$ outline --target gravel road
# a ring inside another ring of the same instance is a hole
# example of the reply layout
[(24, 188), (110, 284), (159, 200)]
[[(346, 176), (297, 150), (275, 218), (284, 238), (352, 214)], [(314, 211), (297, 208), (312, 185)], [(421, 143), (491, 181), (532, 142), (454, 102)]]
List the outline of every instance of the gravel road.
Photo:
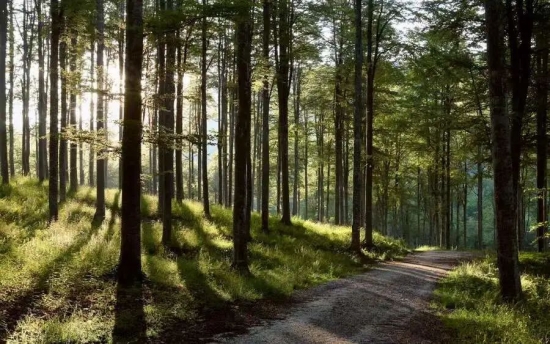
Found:
[(249, 344), (258, 343), (276, 344), (281, 343), (297, 344), (318, 343), (445, 343), (450, 341), (437, 317), (429, 309), (429, 302), (437, 281), (458, 263), (471, 258), (471, 254), (460, 252), (434, 251), (411, 255), (402, 261), (378, 264), (369, 272), (349, 278), (339, 280), (296, 293), (294, 298), (297, 302), (283, 319), (269, 322), (261, 326), (253, 327), (247, 334), (232, 338), (218, 338), (216, 342)]

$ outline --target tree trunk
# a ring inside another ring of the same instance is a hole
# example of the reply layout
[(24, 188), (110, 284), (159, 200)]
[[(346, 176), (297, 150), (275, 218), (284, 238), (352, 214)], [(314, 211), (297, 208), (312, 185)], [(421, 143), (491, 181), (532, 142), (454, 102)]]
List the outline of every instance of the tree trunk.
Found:
[[(89, 148), (89, 160), (88, 164), (89, 170), (89, 186), (95, 186), (95, 148), (93, 142)], [(94, 82), (96, 77), (95, 64), (95, 44), (92, 39), (90, 54), (90, 66), (91, 64), (90, 73), (90, 85), (93, 90), (94, 87)], [(94, 127), (95, 119), (94, 120), (95, 106), (93, 96), (91, 93), (90, 98), (90, 114), (89, 131), (92, 132), (94, 131)]]
[(289, 48), (291, 37), (288, 6), (288, 0), (281, 0), (278, 7), (279, 13), (279, 60), (277, 74), (277, 83), (279, 103), (279, 150), (281, 165), (282, 210), (282, 217), (281, 222), (286, 225), (291, 225), (289, 178), (288, 145), (288, 100), (289, 96), (291, 75), (290, 74), (290, 63)]
[(8, 10), (7, 1), (3, 1), (0, 5), (0, 167), (2, 180), (2, 184), (6, 185), (9, 184), (9, 175), (8, 152), (7, 148), (8, 146), (6, 122), (6, 110), (7, 106), (6, 89), (6, 66), (7, 44), (8, 18)]
[[(209, 198), (209, 189), (207, 163), (208, 165), (207, 138), (207, 86), (206, 88), (207, 79), (207, 18), (205, 14), (202, 20), (202, 31), (201, 38), (202, 42), (201, 47), (201, 128), (202, 164), (201, 168), (202, 170), (202, 197), (204, 214), (207, 219), (211, 218)], [(202, 0), (203, 6), (206, 14), (206, 0)]]
[(536, 35), (537, 51), (537, 77), (536, 81), (537, 115), (537, 174), (536, 178), (538, 192), (537, 199), (537, 247), (539, 252), (543, 252), (546, 247), (546, 240), (545, 238), (547, 225), (546, 220), (546, 198), (547, 194), (546, 189), (547, 145), (548, 147), (547, 131), (548, 81), (548, 59), (549, 53), (547, 39), (542, 32)]
[(126, 34), (125, 90), (123, 137), (122, 146), (123, 162), (121, 226), (121, 240), (120, 261), (118, 271), (118, 282), (123, 285), (131, 285), (141, 279), (141, 218), (140, 211), (141, 183), (140, 179), (141, 169), (141, 136), (142, 132), (141, 113), (141, 82), (143, 51), (143, 9), (142, 0), (127, 0), (126, 9), (127, 13)]
[(299, 160), (298, 139), (298, 135), (300, 108), (301, 84), (301, 70), (298, 65), (295, 75), (295, 93), (294, 126), (295, 124), (294, 133), (294, 163), (293, 194), (292, 215), (295, 216), (298, 214), (298, 196), (299, 174)]
[[(269, 160), (270, 156), (269, 147), (269, 110), (270, 105), (269, 92), (269, 76), (267, 72), (263, 77), (262, 102), (262, 170), (262, 209), (261, 213), (262, 223), (262, 230), (265, 234), (269, 232), (269, 186), (270, 164)], [(263, 11), (262, 56), (268, 67), (269, 65), (270, 22), (271, 16), (271, 0), (263, 0)]]
[(367, 29), (367, 67), (368, 65), (367, 78), (366, 105), (367, 106), (366, 143), (366, 183), (365, 190), (366, 194), (365, 207), (365, 246), (369, 249), (373, 247), (373, 208), (372, 204), (373, 200), (373, 172), (374, 168), (373, 133), (374, 107), (374, 74), (373, 47), (373, 26), (374, 0), (368, 0)]
[[(14, 76), (15, 44), (14, 31), (13, 8), (13, 1), (11, 1), (9, 7), (10, 28), (9, 35), (10, 48), (9, 49), (9, 83), (10, 87), (9, 96), (9, 125), (9, 173), (11, 177), (15, 177), (14, 145), (14, 135), (13, 116), (14, 110), (13, 106), (14, 102), (14, 84), (15, 80)], [(46, 167), (47, 169), (47, 162)], [(47, 176), (47, 170), (46, 173)]]
[[(70, 186), (69, 190), (73, 193), (77, 191), (78, 185), (77, 148), (78, 150), (76, 139), (72, 138), (70, 145)], [(71, 133), (75, 133), (77, 128), (76, 115), (76, 107), (77, 95), (76, 84), (71, 83), (75, 85), (70, 89), (70, 118), (69, 122)], [(76, 30), (71, 30), (71, 48), (70, 65), (71, 77), (74, 79), (77, 71), (77, 50), (76, 52), (77, 44)]]
[[(104, 127), (104, 84), (104, 59), (103, 55), (104, 51), (104, 5), (103, 0), (96, 0), (97, 19), (97, 63), (97, 102), (96, 129), (98, 137), (102, 134)], [(105, 217), (105, 159), (103, 149), (100, 149), (96, 164), (97, 182), (96, 193), (96, 212), (94, 218), (97, 221), (102, 221)]]
[(500, 0), (491, 0), (485, 2), (485, 11), (487, 31), (487, 55), (489, 74), (489, 96), (490, 100), (494, 177), (496, 217), (498, 236), (498, 254), (497, 263), (499, 270), (499, 277), (501, 296), (506, 301), (515, 301), (520, 298), (522, 291), (519, 275), (519, 270), (517, 246), (517, 238), (515, 229), (516, 217), (516, 207), (512, 166), (511, 139), (509, 121), (506, 111), (504, 52), (503, 36), (504, 32), (502, 23), (504, 11)]
[[(124, 27), (121, 25), (118, 32), (118, 38), (119, 76), (119, 120), (122, 124), (124, 117), (124, 111), (123, 94), (124, 86), (123, 82), (124, 76), (124, 37), (125, 33), (124, 31)], [(121, 189), (123, 181), (122, 180), (122, 155), (120, 155), (118, 163), (119, 163), (119, 169), (118, 188)], [(119, 1), (119, 19), (124, 23), (125, 16), (124, 1)], [(119, 142), (122, 142), (122, 133), (123, 129), (120, 124), (118, 128), (119, 138)]]
[(47, 148), (46, 127), (47, 107), (45, 89), (45, 77), (44, 73), (45, 69), (44, 60), (44, 45), (43, 30), (44, 24), (42, 16), (42, 0), (36, 1), (37, 16), (39, 21), (38, 24), (38, 62), (39, 66), (38, 75), (38, 114), (39, 118), (38, 129), (39, 140), (37, 160), (38, 158), (38, 177), (40, 182), (43, 182), (46, 178), (46, 152)]
[(58, 170), (59, 166), (58, 162), (59, 158), (58, 143), (58, 83), (59, 71), (58, 67), (59, 57), (59, 41), (61, 33), (61, 20), (63, 13), (58, 0), (51, 0), (51, 21), (50, 76), (50, 119), (49, 166), (49, 222), (55, 222), (58, 218)]
[[(60, 202), (62, 203), (66, 201), (67, 179), (68, 161), (67, 150), (68, 146), (67, 137), (67, 120), (68, 106), (67, 99), (68, 101), (67, 55), (67, 44), (65, 40), (61, 40), (59, 53), (61, 76), (61, 120), (60, 118), (61, 131), (59, 151), (59, 190)], [(67, 24), (66, 22), (67, 18), (63, 18), (63, 27), (62, 31), (64, 35), (67, 30)]]
[(237, 41), (238, 99), (239, 103), (238, 110), (238, 115), (236, 119), (235, 156), (235, 191), (233, 214), (233, 232), (234, 254), (232, 267), (238, 271), (245, 274), (249, 272), (248, 266), (247, 247), (247, 234), (249, 230), (250, 223), (246, 221), (248, 216), (246, 193), (241, 191), (247, 190), (247, 162), (250, 158), (251, 101), (251, 65), (252, 21), (249, 6), (243, 6), (243, 12), (238, 16), (236, 25)]
[[(165, 93), (164, 107), (166, 110), (164, 124), (164, 131), (167, 143), (164, 154), (164, 167), (165, 171), (164, 182), (164, 195), (163, 218), (163, 231), (162, 242), (166, 247), (171, 243), (172, 225), (172, 203), (174, 184), (174, 154), (172, 137), (174, 133), (174, 102), (175, 86), (174, 79), (176, 60), (176, 39), (175, 29), (171, 28), (167, 35), (166, 71), (165, 80), (166, 84), (165, 89)], [(167, 11), (174, 11), (174, 0), (167, 0)]]

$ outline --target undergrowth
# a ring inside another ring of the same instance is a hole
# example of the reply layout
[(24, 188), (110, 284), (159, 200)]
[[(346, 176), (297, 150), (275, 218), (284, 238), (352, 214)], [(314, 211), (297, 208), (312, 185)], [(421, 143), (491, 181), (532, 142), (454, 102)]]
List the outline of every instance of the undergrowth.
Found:
[[(47, 186), (30, 179), (17, 179), (9, 186), (0, 188), (0, 342), (24, 343), (28, 342), (61, 343), (111, 342), (116, 319), (117, 289), (115, 278), (119, 252), (120, 234), (120, 193), (116, 190), (107, 190), (107, 217), (101, 225), (93, 225), (95, 189), (82, 188), (61, 206), (59, 222), (47, 225)], [(270, 219), (271, 234), (261, 234), (259, 214), (252, 215), (252, 241), (249, 246), (251, 276), (242, 276), (231, 270), (232, 246), (231, 236), (232, 216), (231, 210), (213, 205), (211, 221), (204, 220), (200, 203), (189, 201), (173, 204), (175, 221), (171, 249), (167, 250), (160, 244), (162, 225), (157, 221), (155, 197), (145, 196), (142, 200), (142, 260), (145, 277), (142, 309), (148, 338), (156, 338), (175, 325), (198, 321), (205, 309), (223, 309), (234, 302), (285, 298), (295, 290), (365, 271), (365, 261), (348, 252), (351, 228), (314, 223), (295, 218), (291, 227), (283, 226), (276, 217)], [(377, 250), (366, 254), (371, 260), (398, 258), (408, 252), (403, 242), (375, 234)]]
[(523, 300), (514, 305), (507, 305), (500, 302), (498, 284), (498, 272), (494, 255), (488, 255), (483, 258), (462, 265), (441, 282), (436, 292), (436, 299), (446, 325), (452, 329), (456, 338), (456, 342), (465, 343), (507, 343), (511, 344), (550, 343), (550, 337), (550, 281), (550, 253), (520, 253), (521, 278), (524, 294)]

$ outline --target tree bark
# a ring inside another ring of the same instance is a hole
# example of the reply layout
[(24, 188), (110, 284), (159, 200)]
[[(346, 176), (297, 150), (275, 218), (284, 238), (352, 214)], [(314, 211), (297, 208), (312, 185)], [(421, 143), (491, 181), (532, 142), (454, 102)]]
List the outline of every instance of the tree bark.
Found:
[(9, 184), (9, 178), (8, 149), (7, 151), (8, 144), (7, 140), (6, 115), (7, 102), (6, 93), (6, 67), (7, 45), (8, 17), (8, 10), (7, 1), (3, 1), (0, 5), (0, 167), (2, 180), (2, 184), (6, 185)]
[[(167, 143), (164, 154), (164, 167), (165, 171), (164, 180), (164, 195), (163, 218), (163, 231), (162, 242), (166, 247), (171, 243), (172, 225), (172, 203), (174, 184), (174, 154), (172, 137), (174, 132), (174, 99), (175, 89), (174, 76), (175, 72), (174, 68), (176, 60), (176, 40), (175, 29), (170, 28), (166, 36), (167, 38), (166, 68), (165, 83), (166, 81), (165, 91), (164, 108), (166, 109), (164, 123), (164, 131)], [(174, 10), (174, 0), (167, 0), (167, 10), (170, 11)]]
[(548, 139), (547, 138), (547, 121), (548, 87), (548, 56), (549, 54), (547, 38), (541, 31), (536, 37), (537, 49), (537, 74), (536, 87), (537, 109), (537, 170), (536, 174), (538, 195), (537, 196), (537, 247), (539, 252), (543, 252), (547, 246), (545, 237), (547, 225), (546, 221), (546, 210), (547, 184), (546, 180), (547, 154)]
[(363, 85), (362, 80), (363, 58), (362, 25), (362, 13), (361, 15), (362, 4), (361, 0), (354, 0), (355, 20), (355, 72), (354, 87), (355, 91), (354, 114), (354, 140), (353, 157), (354, 161), (353, 166), (353, 185), (352, 218), (352, 232), (351, 249), (355, 252), (360, 253), (361, 202), (362, 196), (362, 168), (361, 164), (362, 158), (362, 142), (363, 134), (362, 130), (363, 104)]
[[(77, 191), (78, 185), (78, 166), (77, 158), (78, 148), (76, 140), (73, 138), (70, 143), (70, 172), (69, 176), (70, 178), (70, 185), (69, 190), (73, 193)], [(76, 117), (77, 85), (73, 83), (70, 92), (70, 115), (69, 122), (71, 133), (75, 134), (77, 127)], [(74, 78), (77, 70), (77, 34), (75, 30), (71, 30), (71, 48), (70, 65), (71, 77)]]
[(59, 42), (61, 31), (61, 18), (63, 14), (58, 0), (51, 0), (51, 13), (50, 68), (50, 123), (49, 162), (49, 221), (54, 222), (58, 220), (58, 173), (59, 169), (58, 132), (58, 85), (59, 69), (58, 64), (59, 60)]
[(127, 14), (126, 33), (125, 91), (123, 137), (122, 146), (123, 162), (121, 225), (121, 240), (120, 261), (118, 271), (118, 282), (123, 285), (131, 285), (141, 279), (141, 218), (140, 211), (141, 183), (140, 179), (141, 169), (141, 136), (142, 132), (141, 113), (141, 83), (143, 48), (143, 7), (142, 0), (127, 0), (126, 7)]
[(291, 38), (288, 5), (288, 0), (281, 0), (278, 7), (279, 13), (279, 59), (277, 75), (277, 81), (279, 105), (279, 148), (281, 172), (282, 204), (282, 217), (281, 222), (286, 225), (291, 225), (290, 201), (289, 178), (288, 145), (288, 101), (290, 89), (290, 82), (291, 78), (290, 71), (290, 64), (289, 47)]
[[(98, 137), (102, 134), (104, 127), (104, 84), (104, 56), (104, 5), (103, 0), (96, 0), (97, 19), (97, 60), (96, 64), (97, 68), (97, 100), (96, 129)], [(103, 149), (100, 149), (96, 162), (96, 174), (97, 178), (96, 197), (96, 212), (94, 218), (97, 221), (102, 221), (105, 217), (105, 158)]]
[(238, 108), (238, 115), (236, 119), (235, 144), (235, 191), (233, 214), (233, 232), (234, 254), (232, 267), (242, 273), (249, 273), (248, 265), (247, 246), (249, 229), (250, 223), (246, 221), (248, 215), (246, 194), (248, 177), (247, 174), (247, 160), (250, 161), (250, 140), (251, 118), (251, 62), (252, 22), (249, 5), (245, 7), (237, 19), (236, 31), (237, 35), (237, 46), (238, 96), (239, 105)]
[(516, 206), (512, 172), (511, 136), (508, 116), (506, 115), (504, 55), (503, 28), (503, 6), (501, 0), (487, 0), (485, 4), (485, 11), (487, 34), (487, 55), (489, 74), (489, 97), (490, 101), (494, 176), (496, 219), (498, 235), (498, 254), (497, 263), (499, 270), (499, 277), (501, 296), (506, 301), (516, 301), (521, 297), (522, 291), (519, 275), (519, 270), (517, 246), (517, 239), (515, 227), (516, 221)]
[[(262, 230), (265, 234), (269, 232), (269, 180), (270, 164), (269, 160), (270, 156), (269, 147), (269, 112), (270, 108), (269, 89), (269, 77), (267, 71), (263, 77), (262, 102), (262, 186), (262, 208), (261, 212), (262, 226)], [(271, 0), (263, 0), (263, 31), (262, 36), (262, 56), (266, 65), (266, 70), (269, 66), (269, 54), (271, 9)]]
[[(205, 14), (202, 20), (202, 33), (201, 38), (202, 42), (201, 47), (201, 141), (202, 153), (201, 168), (202, 176), (201, 174), (202, 182), (202, 197), (204, 214), (207, 219), (211, 218), (209, 198), (209, 189), (207, 163), (208, 165), (207, 138), (207, 89), (206, 85), (207, 81), (207, 23), (206, 12), (204, 12)], [(203, 11), (206, 11), (207, 1), (205, 0), (201, 0), (204, 8)]]
[(373, 146), (373, 131), (374, 109), (374, 77), (373, 42), (373, 26), (374, 4), (374, 0), (368, 0), (367, 27), (367, 67), (368, 65), (367, 78), (366, 105), (367, 105), (366, 142), (366, 183), (365, 190), (366, 194), (365, 207), (365, 246), (369, 249), (373, 247), (373, 186), (374, 155)]

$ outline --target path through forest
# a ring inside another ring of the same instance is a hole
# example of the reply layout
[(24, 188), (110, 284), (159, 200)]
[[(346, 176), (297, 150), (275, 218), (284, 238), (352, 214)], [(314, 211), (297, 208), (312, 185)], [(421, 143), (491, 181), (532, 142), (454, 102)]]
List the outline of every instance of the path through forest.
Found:
[(233, 338), (218, 338), (220, 342), (233, 343), (360, 343), (443, 343), (449, 340), (438, 318), (429, 308), (429, 302), (437, 281), (448, 273), (457, 263), (471, 258), (471, 253), (448, 251), (434, 251), (411, 255), (402, 261), (378, 264), (372, 271), (346, 279), (339, 280), (310, 289), (298, 292), (295, 296), (297, 302), (284, 319), (273, 321), (261, 326), (252, 328), (248, 334)]

